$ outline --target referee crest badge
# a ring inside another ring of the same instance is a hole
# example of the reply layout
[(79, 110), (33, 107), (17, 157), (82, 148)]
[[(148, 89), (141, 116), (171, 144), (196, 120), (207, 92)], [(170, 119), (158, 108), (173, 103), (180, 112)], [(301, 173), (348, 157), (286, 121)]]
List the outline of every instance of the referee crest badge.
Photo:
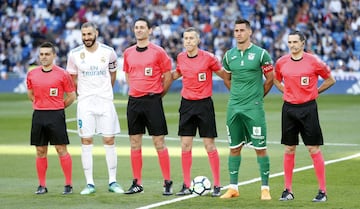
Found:
[(302, 86), (306, 86), (309, 85), (309, 77), (305, 76), (301, 77), (301, 84)]
[(58, 96), (58, 88), (50, 88), (50, 92), (49, 95), (52, 96)]
[(152, 76), (153, 74), (153, 69), (150, 67), (146, 67), (144, 70), (144, 75), (147, 76)]
[(198, 81), (203, 82), (201, 81), (206, 81), (206, 73), (202, 72), (203, 73), (199, 73), (198, 76)]

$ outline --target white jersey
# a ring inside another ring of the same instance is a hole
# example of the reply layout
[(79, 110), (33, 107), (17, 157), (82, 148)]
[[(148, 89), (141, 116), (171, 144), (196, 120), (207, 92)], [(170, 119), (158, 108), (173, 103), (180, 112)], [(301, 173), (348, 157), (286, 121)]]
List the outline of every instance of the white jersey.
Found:
[(77, 74), (77, 86), (78, 100), (91, 96), (97, 96), (106, 99), (113, 100), (113, 88), (111, 83), (111, 79), (110, 72), (114, 72), (117, 71), (117, 56), (113, 48), (104, 44), (98, 42), (98, 47), (96, 51), (90, 52), (82, 45), (70, 51), (68, 55), (67, 68), (66, 66), (67, 71), (71, 74)]

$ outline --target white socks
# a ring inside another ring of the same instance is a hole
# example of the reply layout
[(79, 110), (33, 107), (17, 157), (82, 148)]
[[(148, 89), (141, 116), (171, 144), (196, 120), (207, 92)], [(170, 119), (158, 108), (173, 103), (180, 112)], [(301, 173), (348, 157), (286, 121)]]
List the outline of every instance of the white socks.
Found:
[(82, 150), (81, 157), (84, 173), (86, 180), (87, 184), (91, 184), (94, 185), (93, 174), (93, 163), (92, 150), (93, 146), (92, 144), (88, 145), (86, 145), (82, 144)]
[(116, 182), (117, 164), (117, 156), (115, 144), (111, 145), (104, 145), (105, 150), (106, 154), (106, 160), (108, 169), (109, 179), (109, 184), (113, 182)]
[[(93, 173), (93, 158), (92, 154), (93, 144), (89, 145), (86, 145), (82, 144), (82, 149), (81, 158), (85, 176), (87, 184), (89, 184), (96, 185), (94, 184)], [(106, 161), (108, 170), (109, 178), (109, 184), (113, 182), (116, 182), (117, 164), (117, 156), (115, 144), (111, 145), (104, 145), (106, 157)]]

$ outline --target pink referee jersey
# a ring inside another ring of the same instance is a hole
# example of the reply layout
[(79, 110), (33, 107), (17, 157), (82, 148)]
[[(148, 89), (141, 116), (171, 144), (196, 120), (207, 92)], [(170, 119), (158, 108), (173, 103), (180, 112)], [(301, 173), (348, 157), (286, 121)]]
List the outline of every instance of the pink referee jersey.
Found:
[(150, 43), (145, 51), (140, 52), (136, 50), (136, 46), (133, 46), (126, 49), (124, 53), (124, 63), (123, 68), (124, 72), (128, 74), (129, 86), (129, 95), (135, 97), (139, 97), (154, 93), (158, 94), (163, 92), (162, 78), (162, 74), (171, 70), (171, 60), (166, 53), (164, 49), (152, 43)]
[(331, 71), (329, 67), (322, 61), (317, 57), (313, 55), (308, 53), (304, 53), (302, 59), (297, 61), (291, 59), (291, 55), (285, 55), (279, 59), (276, 63), (275, 68), (275, 77), (279, 82), (283, 81), (284, 85), (284, 92), (283, 97), (284, 101), (294, 104), (300, 104), (316, 99), (318, 96), (318, 80), (319, 76), (326, 80), (331, 75)]
[(59, 66), (54, 65), (51, 71), (47, 72), (43, 71), (41, 66), (37, 67), (29, 72), (27, 76), (27, 88), (33, 91), (34, 96), (33, 107), (34, 110), (59, 110), (65, 108), (64, 103), (64, 92), (71, 92), (76, 91), (70, 74)]
[(212, 85), (213, 87), (212, 78), (212, 73), (221, 69), (222, 66), (218, 59), (212, 54), (203, 50), (199, 49), (197, 56), (192, 58), (188, 57), (186, 52), (181, 52), (177, 57), (177, 62), (176, 71), (183, 75), (182, 81), (183, 85), (181, 93), (182, 97), (189, 100), (197, 100), (206, 98), (212, 96)]

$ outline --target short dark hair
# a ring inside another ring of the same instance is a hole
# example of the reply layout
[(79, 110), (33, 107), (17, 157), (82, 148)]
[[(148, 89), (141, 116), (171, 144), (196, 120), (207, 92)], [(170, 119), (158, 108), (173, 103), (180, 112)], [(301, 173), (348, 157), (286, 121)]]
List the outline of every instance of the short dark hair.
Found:
[(86, 28), (90, 27), (96, 30), (98, 30), (97, 25), (95, 23), (91, 22), (86, 22), (81, 25), (81, 30), (82, 28)]
[(251, 25), (249, 21), (245, 19), (238, 19), (235, 21), (235, 25), (238, 24), (245, 24), (247, 28), (251, 29)]
[(306, 37), (304, 33), (300, 31), (296, 30), (292, 31), (288, 34), (291, 35), (298, 35), (300, 39), (300, 41), (305, 41), (306, 39)]
[(189, 27), (185, 29), (184, 33), (187, 32), (196, 32), (197, 35), (200, 39), (200, 32), (197, 28), (193, 27)]
[(139, 21), (143, 21), (146, 22), (147, 27), (150, 29), (152, 26), (150, 22), (147, 18), (143, 17), (139, 17), (139, 18), (135, 20), (134, 24), (135, 26), (135, 23)]
[(186, 28), (184, 32), (190, 32), (194, 31), (195, 32), (200, 33), (198, 29), (194, 27), (189, 27), (187, 28)]
[(51, 48), (53, 53), (56, 54), (56, 49), (54, 45), (50, 42), (46, 42), (42, 43), (39, 47), (40, 48)]

